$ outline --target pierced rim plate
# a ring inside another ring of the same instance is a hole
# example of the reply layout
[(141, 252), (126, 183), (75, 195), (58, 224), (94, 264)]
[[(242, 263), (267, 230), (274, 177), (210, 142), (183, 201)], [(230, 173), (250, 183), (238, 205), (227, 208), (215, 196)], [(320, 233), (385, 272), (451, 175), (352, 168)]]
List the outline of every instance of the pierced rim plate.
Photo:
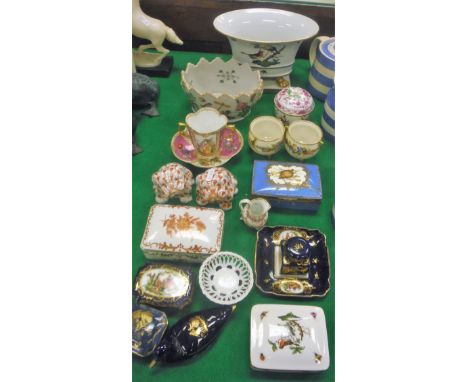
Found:
[(253, 274), (252, 269), (246, 259), (232, 252), (220, 252), (216, 254), (209, 256), (201, 265), (199, 273), (199, 283), (203, 294), (211, 301), (223, 305), (230, 305), (238, 303), (246, 297), (253, 287)]
[(272, 304), (259, 304), (253, 306), (251, 312), (250, 355), (251, 367), (257, 370), (291, 372), (311, 372), (328, 370), (330, 363), (325, 315), (322, 308), (314, 306), (307, 306)]

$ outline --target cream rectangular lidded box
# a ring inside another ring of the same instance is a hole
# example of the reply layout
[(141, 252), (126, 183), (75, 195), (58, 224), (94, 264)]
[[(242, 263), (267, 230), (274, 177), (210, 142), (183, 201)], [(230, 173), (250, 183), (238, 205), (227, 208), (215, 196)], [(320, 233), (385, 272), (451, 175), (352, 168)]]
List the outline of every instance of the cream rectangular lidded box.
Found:
[(221, 209), (186, 206), (160, 205), (156, 204), (151, 207), (148, 217), (146, 226), (140, 246), (146, 258), (153, 260), (161, 259), (173, 261), (184, 261), (196, 263), (200, 263), (209, 256), (220, 251), (221, 247), (224, 223), (224, 213)]

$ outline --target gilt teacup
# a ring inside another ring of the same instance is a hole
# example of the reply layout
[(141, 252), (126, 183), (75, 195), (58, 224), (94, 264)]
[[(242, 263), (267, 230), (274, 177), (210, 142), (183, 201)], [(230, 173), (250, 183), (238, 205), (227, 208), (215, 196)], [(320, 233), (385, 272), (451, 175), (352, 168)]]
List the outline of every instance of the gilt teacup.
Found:
[(309, 121), (299, 120), (291, 123), (287, 130), (285, 140), (285, 147), (287, 152), (293, 157), (299, 160), (302, 160), (310, 158), (316, 155), (320, 149), (321, 144), (323, 144), (322, 137), (323, 139), (323, 133), (319, 126)]
[(251, 123), (249, 129), (249, 145), (253, 151), (260, 155), (270, 156), (277, 153), (281, 148), (284, 139), (285, 129), (281, 120), (271, 116), (262, 116), (254, 119)]
[(226, 126), (228, 121), (226, 117), (213, 108), (205, 107), (199, 109), (197, 112), (188, 114), (185, 120), (185, 125), (188, 131), (199, 158), (203, 160), (210, 160), (218, 157), (219, 151), (220, 132), (222, 128)]

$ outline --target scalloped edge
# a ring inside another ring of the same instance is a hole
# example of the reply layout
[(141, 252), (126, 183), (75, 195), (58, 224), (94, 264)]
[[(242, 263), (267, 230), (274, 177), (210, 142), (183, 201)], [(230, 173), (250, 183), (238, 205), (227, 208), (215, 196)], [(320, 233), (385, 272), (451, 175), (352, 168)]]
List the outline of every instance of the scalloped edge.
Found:
[[(234, 100), (244, 95), (249, 98), (254, 94), (260, 92), (257, 101), (252, 101), (252, 105), (253, 104), (258, 101), (261, 97), (263, 93), (263, 79), (261, 78), (260, 71), (252, 69), (249, 64), (240, 62), (232, 58), (225, 62), (221, 57), (215, 57), (212, 61), (208, 61), (203, 56), (196, 64), (188, 63), (185, 70), (181, 71), (181, 85), (185, 92), (193, 92), (202, 97), (209, 95), (217, 100), (224, 96), (234, 99)], [(196, 68), (202, 63), (211, 64), (216, 62), (220, 62), (224, 64), (228, 64), (232, 62), (238, 63), (242, 66), (246, 66), (252, 72), (256, 74), (258, 84), (251, 93), (243, 92), (236, 94), (221, 93), (218, 97), (212, 94), (214, 93), (206, 92), (200, 92), (194, 87), (190, 85), (185, 77), (189, 69)]]

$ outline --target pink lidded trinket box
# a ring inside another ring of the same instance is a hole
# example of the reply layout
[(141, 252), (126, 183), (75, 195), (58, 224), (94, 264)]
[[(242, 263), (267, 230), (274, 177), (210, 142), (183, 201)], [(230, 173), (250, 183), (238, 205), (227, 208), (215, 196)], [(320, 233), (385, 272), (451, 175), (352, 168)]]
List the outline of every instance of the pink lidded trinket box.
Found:
[(289, 87), (278, 92), (274, 99), (276, 117), (282, 120), (284, 124), (289, 124), (296, 120), (307, 119), (315, 106), (314, 100), (308, 91), (299, 87)]

